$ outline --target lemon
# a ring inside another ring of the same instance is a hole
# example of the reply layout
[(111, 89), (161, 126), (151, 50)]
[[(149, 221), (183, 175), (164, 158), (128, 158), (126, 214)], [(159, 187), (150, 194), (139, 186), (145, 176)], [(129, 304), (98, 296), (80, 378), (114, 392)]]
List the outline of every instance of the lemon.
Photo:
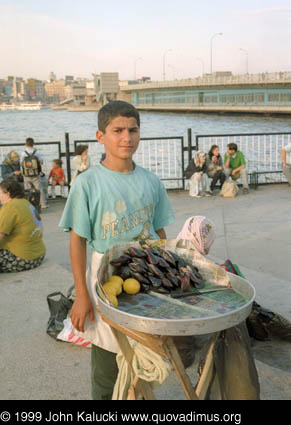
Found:
[(108, 282), (108, 284), (109, 284), (115, 287), (117, 292), (116, 295), (120, 295), (122, 291), (122, 289), (123, 279), (121, 277), (117, 276), (111, 276)]
[(141, 287), (139, 282), (135, 279), (131, 278), (124, 280), (123, 287), (124, 291), (128, 294), (137, 294), (140, 290)]
[(114, 284), (114, 282), (106, 282), (103, 286), (103, 290), (104, 290), (106, 294), (110, 294), (109, 293), (115, 296), (116, 296), (119, 290)]
[(109, 297), (107, 298), (109, 298), (115, 308), (118, 306), (118, 301), (116, 296), (110, 293), (106, 295)]
[(117, 281), (121, 286), (123, 284), (123, 280), (120, 276), (114, 275), (109, 278), (109, 282), (113, 281)]
[(118, 301), (116, 296), (117, 294), (117, 288), (114, 286), (113, 286), (108, 282), (103, 285), (103, 289), (106, 294), (106, 295), (110, 300), (115, 308), (116, 307), (118, 306)]

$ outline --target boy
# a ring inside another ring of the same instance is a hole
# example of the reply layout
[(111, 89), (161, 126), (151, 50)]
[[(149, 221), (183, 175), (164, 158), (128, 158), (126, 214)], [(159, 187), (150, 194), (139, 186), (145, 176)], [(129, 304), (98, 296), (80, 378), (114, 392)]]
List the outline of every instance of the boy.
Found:
[[(34, 139), (30, 137), (26, 139), (25, 150), (21, 155), (20, 161), (22, 165), (23, 170), (24, 182), (24, 190), (31, 190), (32, 186), (36, 189), (40, 191), (40, 198), (41, 208), (44, 209), (49, 207), (47, 201), (46, 197), (44, 193), (40, 179), (40, 174), (42, 174), (41, 168), (43, 161), (39, 152), (34, 147)], [(25, 172), (24, 163), (25, 158), (30, 156), (35, 157), (37, 164), (37, 169), (34, 176), (27, 176)]]
[(65, 174), (63, 169), (62, 168), (62, 160), (58, 159), (56, 159), (52, 161), (52, 168), (49, 175), (49, 181), (51, 178), (52, 194), (52, 198), (54, 199), (56, 198), (55, 191), (55, 187), (58, 183), (59, 184), (61, 188), (61, 197), (65, 197), (64, 191), (65, 181)]
[[(140, 121), (138, 111), (130, 104), (119, 100), (105, 105), (98, 113), (98, 123), (97, 140), (104, 145), (106, 156), (103, 161), (80, 175), (72, 187), (61, 221), (59, 226), (71, 229), (70, 253), (76, 291), (76, 298), (71, 313), (71, 319), (75, 329), (84, 333), (86, 316), (90, 317), (91, 324), (84, 337), (92, 339), (91, 368), (92, 398), (99, 400), (111, 398), (118, 371), (115, 358), (119, 348), (108, 325), (103, 322), (98, 315), (96, 307), (97, 298), (94, 290), (98, 268), (103, 254), (107, 249), (120, 243), (134, 241), (144, 235), (149, 239), (166, 238), (164, 227), (172, 223), (175, 218), (164, 187), (155, 175), (135, 164), (132, 158), (138, 147), (140, 138)], [(87, 240), (93, 251), (91, 263), (91, 282), (88, 289), (86, 282), (86, 246)]]
[(225, 154), (224, 161), (225, 172), (226, 178), (230, 176), (235, 180), (241, 177), (243, 185), (243, 193), (248, 195), (249, 190), (247, 178), (246, 163), (243, 153), (239, 151), (236, 143), (229, 143), (227, 146), (227, 153)]

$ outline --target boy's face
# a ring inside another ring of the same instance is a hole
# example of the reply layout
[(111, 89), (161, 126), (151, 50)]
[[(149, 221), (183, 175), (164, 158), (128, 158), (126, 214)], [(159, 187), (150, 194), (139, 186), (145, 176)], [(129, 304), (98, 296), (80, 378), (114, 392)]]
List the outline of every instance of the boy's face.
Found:
[(125, 160), (132, 159), (133, 154), (135, 153), (138, 147), (140, 138), (140, 130), (138, 126), (135, 118), (131, 117), (126, 117), (118, 116), (111, 121), (106, 128), (105, 134), (99, 130), (96, 132), (97, 140), (104, 145), (105, 150), (107, 159), (112, 159)]

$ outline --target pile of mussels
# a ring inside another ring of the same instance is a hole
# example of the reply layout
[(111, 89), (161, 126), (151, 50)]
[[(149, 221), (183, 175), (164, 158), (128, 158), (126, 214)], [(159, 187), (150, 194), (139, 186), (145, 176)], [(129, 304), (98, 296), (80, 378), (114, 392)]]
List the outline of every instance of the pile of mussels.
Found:
[(183, 292), (189, 291), (193, 288), (202, 289), (205, 284), (196, 267), (185, 262), (182, 258), (175, 253), (159, 248), (154, 248), (145, 244), (139, 249), (132, 246), (128, 249), (118, 258), (111, 261), (110, 264), (115, 268), (114, 275), (119, 275), (124, 279), (133, 278), (139, 281), (143, 292), (154, 291), (164, 294), (168, 294), (179, 289)]

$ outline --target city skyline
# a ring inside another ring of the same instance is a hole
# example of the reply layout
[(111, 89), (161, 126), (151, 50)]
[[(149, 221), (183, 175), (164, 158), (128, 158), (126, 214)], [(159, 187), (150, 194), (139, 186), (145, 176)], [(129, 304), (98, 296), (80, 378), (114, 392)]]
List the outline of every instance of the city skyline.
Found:
[(121, 80), (150, 76), (153, 80), (191, 78), (210, 72), (212, 59), (212, 71), (230, 71), (235, 74), (286, 71), (291, 70), (291, 59), (286, 50), (286, 45), (291, 35), (291, 7), (289, 1), (283, 0), (274, 6), (274, 1), (266, 0), (247, 0), (241, 5), (237, 6), (228, 0), (222, 0), (219, 4), (209, 0), (197, 5), (191, 0), (170, 1), (157, 3), (150, 0), (145, 4), (112, 0), (109, 7), (92, 0), (85, 0), (81, 3), (73, 0), (52, 1), (47, 4), (33, 0), (14, 0), (12, 5), (8, 0), (0, 0), (0, 25), (2, 36), (0, 78), (4, 78), (8, 75), (47, 80), (50, 72), (54, 71), (58, 79), (70, 74), (76, 77), (91, 78), (91, 73), (110, 72), (118, 72)]

